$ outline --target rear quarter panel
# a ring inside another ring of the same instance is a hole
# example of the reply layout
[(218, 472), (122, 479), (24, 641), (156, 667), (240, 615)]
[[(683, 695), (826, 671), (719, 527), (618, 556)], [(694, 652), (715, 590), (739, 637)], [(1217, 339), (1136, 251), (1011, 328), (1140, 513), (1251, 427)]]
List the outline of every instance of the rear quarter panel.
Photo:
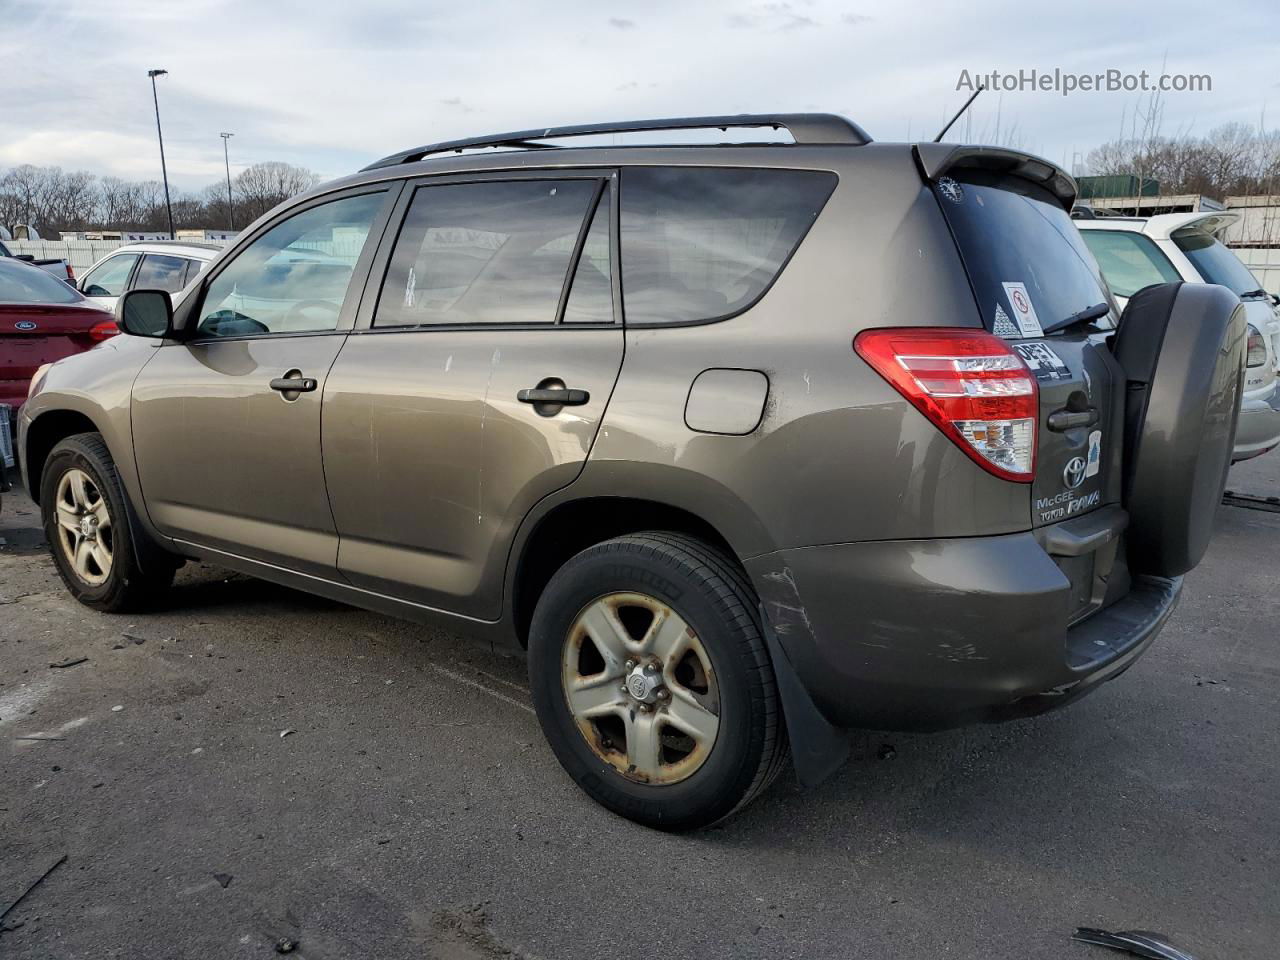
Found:
[[(1028, 486), (999, 480), (976, 466), (855, 354), (851, 341), (864, 328), (906, 325), (979, 326), (977, 309), (954, 244), (932, 194), (923, 186), (907, 145), (874, 145), (828, 152), (841, 182), (781, 276), (754, 307), (734, 318), (715, 323), (682, 327), (627, 328), (624, 366), (586, 470), (572, 489), (574, 496), (633, 495), (666, 502), (698, 514), (718, 528), (741, 558), (787, 547), (865, 540), (985, 535), (1024, 530), (1031, 526)], [(746, 436), (715, 436), (688, 429), (683, 412), (692, 382), (706, 368), (761, 370), (769, 379), (769, 393), (760, 425)]]

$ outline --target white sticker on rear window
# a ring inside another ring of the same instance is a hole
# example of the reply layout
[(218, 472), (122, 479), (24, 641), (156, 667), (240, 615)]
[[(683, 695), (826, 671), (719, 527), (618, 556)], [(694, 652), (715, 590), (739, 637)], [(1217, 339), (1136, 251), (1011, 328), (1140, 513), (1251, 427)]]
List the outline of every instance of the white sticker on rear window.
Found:
[(995, 335), (1007, 339), (1020, 337), (1020, 331), (1010, 318), (1001, 305), (997, 303), (994, 316), (992, 331)]
[(1043, 335), (1043, 331), (1028, 293), (1024, 284), (1020, 282), (1002, 282), (1003, 288), (1012, 308), (1012, 317), (1023, 337), (1039, 337)]
[(1100, 469), (1100, 458), (1102, 431), (1096, 430), (1090, 433), (1088, 441), (1087, 466), (1085, 474), (1086, 478), (1096, 476)]

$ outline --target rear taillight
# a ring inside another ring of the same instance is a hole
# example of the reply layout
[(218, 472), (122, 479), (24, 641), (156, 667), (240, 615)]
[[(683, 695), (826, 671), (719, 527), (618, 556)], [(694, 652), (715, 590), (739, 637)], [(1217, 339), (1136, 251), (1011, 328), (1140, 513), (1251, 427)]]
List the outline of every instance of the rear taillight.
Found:
[(114, 320), (108, 320), (94, 325), (88, 332), (88, 336), (94, 341), (99, 342), (109, 339), (115, 336), (120, 332), (119, 328)]
[(1003, 479), (1027, 483), (1034, 479), (1036, 438), (1039, 409), (1037, 381), (1025, 362), (1004, 340), (985, 332), (942, 328), (892, 328), (860, 332), (853, 343), (857, 353), (980, 466)]
[(74, 284), (75, 276), (73, 269), (69, 262), (65, 262), (66, 274), (66, 281), (69, 283)]
[(1260, 331), (1251, 324), (1248, 326), (1247, 355), (1246, 365), (1250, 368), (1258, 367), (1265, 364), (1267, 357), (1267, 353), (1265, 341)]

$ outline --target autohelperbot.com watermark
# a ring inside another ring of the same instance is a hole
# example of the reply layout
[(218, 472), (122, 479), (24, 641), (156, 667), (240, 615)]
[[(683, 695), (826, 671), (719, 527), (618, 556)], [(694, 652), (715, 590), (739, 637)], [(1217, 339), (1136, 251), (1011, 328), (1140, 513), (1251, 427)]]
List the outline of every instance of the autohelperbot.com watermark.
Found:
[(1076, 92), (1211, 92), (1213, 78), (1208, 74), (1134, 72), (1114, 68), (1094, 73), (1079, 73), (1053, 69), (1022, 68), (1003, 72), (995, 70), (983, 73), (962, 69), (955, 90), (973, 92), (979, 89), (1001, 92), (1055, 92), (1065, 97)]

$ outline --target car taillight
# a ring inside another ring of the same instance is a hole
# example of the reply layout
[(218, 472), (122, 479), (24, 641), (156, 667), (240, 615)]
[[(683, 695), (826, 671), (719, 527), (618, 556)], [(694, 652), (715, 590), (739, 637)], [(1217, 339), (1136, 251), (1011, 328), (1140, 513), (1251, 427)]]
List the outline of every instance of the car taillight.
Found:
[(98, 342), (103, 341), (115, 336), (120, 332), (119, 328), (114, 320), (108, 320), (94, 325), (88, 332), (88, 336), (93, 340)]
[(66, 269), (66, 282), (74, 284), (75, 276), (73, 269), (70, 263), (66, 261), (65, 265)]
[(1021, 357), (1003, 339), (981, 331), (941, 328), (897, 328), (868, 330), (858, 334), (853, 343), (858, 354), (980, 466), (998, 477), (1027, 484), (1034, 479), (1036, 439), (1039, 409), (1037, 380)]
[(1247, 367), (1252, 368), (1264, 365), (1267, 358), (1267, 353), (1265, 341), (1260, 331), (1251, 324), (1248, 327), (1247, 352)]

